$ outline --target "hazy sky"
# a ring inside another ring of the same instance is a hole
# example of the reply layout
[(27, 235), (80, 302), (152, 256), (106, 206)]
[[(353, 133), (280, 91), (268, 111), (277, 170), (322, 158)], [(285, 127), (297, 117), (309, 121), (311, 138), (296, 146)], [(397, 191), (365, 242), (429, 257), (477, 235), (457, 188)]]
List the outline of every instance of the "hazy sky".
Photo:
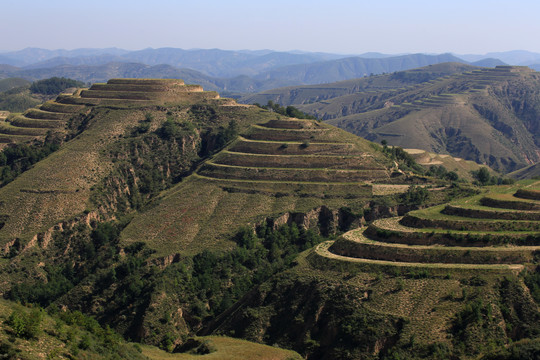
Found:
[(237, 0), (91, 0), (87, 1), (41, 0), (0, 0), (0, 50), (17, 50), (28, 47), (38, 47), (52, 49), (70, 49), (86, 47), (114, 47), (133, 49), (168, 47), (193, 48), (300, 50), (356, 54), (372, 51), (388, 53), (420, 52), (433, 53), (451, 52), (458, 53), (481, 53), (519, 49), (540, 52), (540, 1), (536, 0), (452, 0), (448, 1), (426, 0), (376, 0), (364, 1), (342, 0), (325, 1), (315, 0), (275, 0), (266, 2)]

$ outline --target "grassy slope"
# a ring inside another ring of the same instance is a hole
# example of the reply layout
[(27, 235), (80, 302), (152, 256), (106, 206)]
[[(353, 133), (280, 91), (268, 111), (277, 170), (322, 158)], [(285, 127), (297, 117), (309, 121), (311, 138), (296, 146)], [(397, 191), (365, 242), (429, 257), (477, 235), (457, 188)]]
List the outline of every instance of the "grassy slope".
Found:
[[(44, 313), (36, 338), (28, 339), (13, 336), (13, 331), (11, 326), (6, 323), (10, 315), (16, 310), (29, 315), (31, 310), (15, 303), (0, 299), (0, 343), (7, 344), (17, 352), (16, 358), (23, 360), (54, 359), (109, 359), (115, 356), (120, 358), (141, 359), (146, 359), (148, 358), (141, 354), (132, 345), (120, 340), (118, 347), (114, 350), (110, 349), (97, 348), (95, 334), (93, 334), (83, 327), (75, 325), (68, 325), (55, 316), (50, 316)], [(79, 345), (83, 339), (89, 339), (90, 348), (83, 350)]]
[[(227, 179), (211, 179), (196, 174), (186, 179), (167, 192), (157, 201), (157, 205), (135, 217), (128, 227), (122, 233), (122, 239), (125, 244), (137, 241), (144, 241), (158, 251), (156, 256), (168, 255), (174, 252), (181, 252), (185, 254), (194, 254), (205, 249), (220, 249), (233, 247), (232, 243), (219, 241), (229, 235), (234, 234), (239, 227), (259, 223), (267, 217), (276, 217), (287, 212), (308, 212), (319, 206), (325, 205), (335, 209), (345, 206), (360, 209), (364, 206), (371, 192), (366, 193), (366, 189), (358, 184), (329, 186), (322, 184), (312, 185), (308, 182), (292, 184), (285, 179), (283, 184), (269, 181), (231, 181)], [(367, 152), (374, 155), (376, 162), (388, 166), (387, 160), (366, 141), (334, 127), (323, 125), (328, 131), (327, 136), (335, 141), (352, 143), (354, 151)], [(350, 198), (355, 193), (359, 193), (359, 199)], [(221, 154), (216, 154), (214, 158), (219, 158)], [(324, 199), (325, 194), (331, 198)]]
[(95, 122), (85, 131), (76, 138), (66, 143), (61, 149), (37, 164), (30, 170), (24, 173), (17, 179), (0, 190), (0, 198), (2, 202), (0, 209), (0, 213), (9, 215), (9, 219), (0, 231), (0, 238), (3, 244), (14, 237), (18, 237), (24, 240), (30, 240), (37, 232), (44, 231), (59, 222), (70, 218), (91, 207), (88, 202), (92, 186), (111, 169), (112, 164), (104, 158), (100, 152), (113, 142), (115, 138), (124, 134), (127, 127), (139, 118), (144, 119), (144, 114), (130, 111), (121, 111), (110, 113), (106, 110), (95, 110)]
[(256, 360), (290, 360), (301, 359), (300, 355), (292, 351), (255, 343), (243, 340), (219, 336), (200, 337), (197, 339), (209, 341), (211, 345), (215, 346), (217, 351), (205, 355), (201, 355), (178, 353), (171, 354), (153, 347), (147, 346), (142, 346), (144, 355), (153, 360), (194, 360), (198, 359), (221, 360), (249, 359)]

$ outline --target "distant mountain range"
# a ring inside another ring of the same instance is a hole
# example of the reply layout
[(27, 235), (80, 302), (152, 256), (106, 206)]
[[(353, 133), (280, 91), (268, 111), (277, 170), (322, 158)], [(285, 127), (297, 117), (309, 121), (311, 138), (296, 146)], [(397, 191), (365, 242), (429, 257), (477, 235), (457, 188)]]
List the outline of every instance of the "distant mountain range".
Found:
[(55, 76), (72, 78), (90, 83), (105, 81), (113, 77), (127, 77), (184, 78), (187, 82), (200, 84), (209, 90), (219, 91), (229, 96), (239, 93), (253, 93), (284, 86), (317, 84), (364, 77), (373, 74), (390, 73), (445, 62), (458, 62), (481, 66), (493, 67), (505, 63), (493, 58), (477, 59), (471, 63), (450, 54), (435, 55), (413, 54), (397, 56), (377, 53), (367, 53), (357, 56), (322, 53), (288, 52), (277, 52), (269, 50), (252, 51), (248, 50), (234, 51), (215, 49), (203, 49), (187, 50), (172, 48), (149, 49), (134, 51), (113, 48), (101, 49), (51, 50), (29, 48), (20, 51), (0, 53), (0, 78), (17, 77), (34, 80)]

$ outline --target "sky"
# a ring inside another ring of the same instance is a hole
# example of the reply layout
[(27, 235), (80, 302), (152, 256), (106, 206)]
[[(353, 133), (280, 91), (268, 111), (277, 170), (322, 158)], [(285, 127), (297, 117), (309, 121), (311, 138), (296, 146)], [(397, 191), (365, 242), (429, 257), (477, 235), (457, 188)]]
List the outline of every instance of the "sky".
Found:
[(51, 49), (97, 48), (116, 47), (130, 50), (165, 47), (238, 50), (245, 49), (269, 49), (281, 51), (299, 50), (349, 54), (359, 54), (367, 52), (397, 53), (433, 53), (480, 54), (521, 49), (540, 53), (540, 20), (540, 0), (467, 0), (438, 1), (434, 0), (334, 0), (330, 1), (310, 0), (274, 0), (269, 2), (236, 0), (93, 0), (89, 1), (41, 0), (0, 0), (0, 50), (11, 51), (31, 47)]

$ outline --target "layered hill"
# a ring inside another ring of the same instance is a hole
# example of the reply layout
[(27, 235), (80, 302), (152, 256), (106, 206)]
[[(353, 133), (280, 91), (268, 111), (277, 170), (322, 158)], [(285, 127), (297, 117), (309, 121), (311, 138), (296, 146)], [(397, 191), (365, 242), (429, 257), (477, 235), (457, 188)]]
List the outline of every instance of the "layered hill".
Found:
[[(312, 120), (291, 119), (253, 106), (241, 105), (180, 80), (132, 79), (113, 79), (67, 95), (62, 95), (38, 108), (9, 118), (11, 127), (41, 129), (35, 124), (58, 122), (57, 133), (65, 135), (61, 147), (0, 189), (0, 244), (2, 252), (1, 273), (6, 275), (0, 286), (0, 292), (11, 299), (78, 309), (95, 316), (127, 337), (170, 348), (183, 343), (186, 336), (198, 331), (209, 312), (218, 312), (243, 293), (254, 275), (245, 253), (245, 265), (222, 270), (235, 272), (238, 286), (220, 289), (230, 295), (219, 301), (219, 291), (202, 296), (198, 291), (204, 291), (197, 263), (211, 254), (236, 254), (235, 236), (241, 228), (268, 227), (270, 232), (282, 226), (301, 228), (308, 244), (313, 243), (317, 233), (329, 235), (361, 221), (377, 186), (395, 185), (398, 193), (417, 181), (426, 182), (402, 167), (402, 159), (392, 159), (381, 147), (332, 126)], [(273, 258), (277, 262), (257, 271), (257, 276), (264, 279), (293, 260), (282, 248), (286, 245), (277, 241), (272, 251), (253, 252), (248, 256), (259, 256), (264, 265)], [(179, 280), (190, 290), (186, 293), (168, 285)], [(47, 134), (37, 133), (13, 141), (37, 139)], [(200, 305), (207, 296), (214, 297), (208, 307)], [(194, 275), (180, 279), (183, 267)]]
[(368, 227), (347, 232), (334, 241), (323, 243), (299, 256), (296, 267), (273, 278), (250, 293), (211, 324), (208, 331), (232, 333), (255, 340), (263, 339), (307, 352), (309, 358), (331, 359), (347, 354), (345, 358), (361, 358), (370, 355), (385, 359), (399, 356), (440, 359), (451, 358), (476, 358), (487, 351), (486, 345), (494, 342), (505, 343), (525, 337), (537, 337), (540, 330), (536, 324), (540, 315), (537, 306), (519, 273), (527, 274), (526, 268), (535, 264), (540, 242), (540, 195), (538, 182), (496, 189), (490, 192), (447, 205), (412, 212), (404, 217), (377, 220)]
[(476, 70), (424, 83), (413, 88), (379, 92), (371, 94), (361, 93), (335, 98), (330, 101), (301, 106), (302, 110), (315, 114), (342, 128), (374, 141), (387, 140), (389, 144), (411, 148), (417, 148), (441, 154), (448, 154), (488, 165), (499, 171), (508, 172), (538, 161), (539, 137), (537, 124), (539, 95), (539, 75), (528, 68), (510, 67), (498, 67), (494, 69)]
[(527, 179), (536, 178), (540, 176), (540, 164), (538, 163), (531, 165), (520, 169), (509, 174), (508, 175), (513, 178), (518, 179)]
[(76, 135), (84, 129), (84, 132), (30, 170), (24, 173), (15, 181), (0, 190), (1, 203), (0, 207), (3, 218), (1, 231), (2, 247), (37, 239), (37, 235), (59, 223), (82, 213), (89, 206), (88, 202), (93, 189), (111, 169), (112, 162), (101, 154), (109, 145), (125, 135), (129, 128), (137, 124), (137, 118), (144, 119), (145, 110), (149, 115), (165, 116), (164, 111), (155, 110), (165, 103), (175, 100), (177, 104), (186, 106), (198, 102), (211, 101), (220, 97), (215, 93), (202, 91), (202, 87), (185, 85), (180, 80), (128, 80), (112, 80), (107, 84), (96, 84), (88, 90), (79, 91), (73, 95), (61, 95), (54, 101), (45, 103), (37, 109), (32, 109), (21, 115), (10, 115), (2, 126), (1, 140), (5, 143), (30, 141), (47, 135), (51, 130)]
[[(378, 147), (346, 132), (317, 121), (292, 119), (278, 116), (268, 121), (252, 125), (226, 148), (198, 167), (194, 174), (170, 190), (160, 201), (158, 205), (136, 217), (122, 233), (122, 239), (127, 244), (143, 240), (158, 251), (159, 256), (175, 251), (184, 254), (197, 253), (204, 249), (225, 247), (230, 248), (233, 244), (222, 240), (231, 238), (238, 225), (263, 224), (265, 219), (283, 217), (278, 222), (290, 223), (296, 221), (293, 214), (298, 214), (307, 227), (316, 226), (320, 222), (332, 224), (321, 230), (326, 233), (336, 231), (331, 228), (340, 223), (340, 208), (347, 206), (359, 212), (373, 194), (373, 188), (382, 183), (408, 183), (408, 179), (390, 162)], [(175, 240), (167, 241), (172, 236)]]

